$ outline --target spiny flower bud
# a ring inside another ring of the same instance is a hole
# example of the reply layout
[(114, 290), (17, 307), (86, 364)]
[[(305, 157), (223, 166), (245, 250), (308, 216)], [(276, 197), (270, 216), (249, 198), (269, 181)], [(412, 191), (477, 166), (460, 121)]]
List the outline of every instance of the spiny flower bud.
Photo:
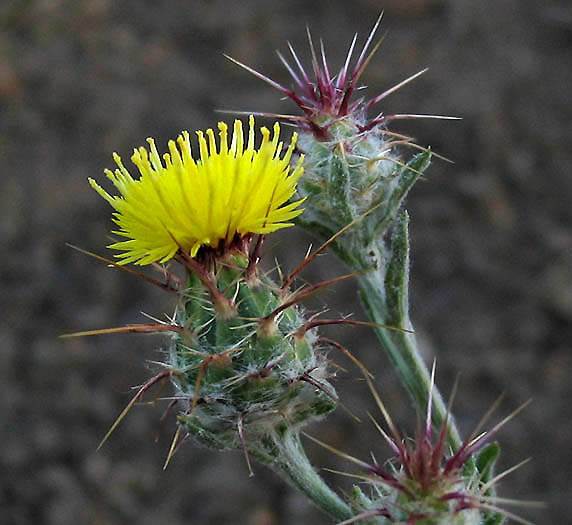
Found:
[(430, 394), (424, 427), (420, 427), (415, 440), (406, 440), (401, 437), (386, 408), (374, 388), (369, 376), (365, 375), (366, 380), (389, 429), (388, 433), (372, 418), (378, 430), (395, 455), (385, 466), (365, 462), (325, 445), (328, 449), (358, 465), (365, 473), (355, 477), (365, 480), (367, 484), (353, 487), (350, 503), (356, 513), (354, 518), (343, 523), (370, 523), (375, 524), (406, 523), (412, 525), (488, 525), (503, 523), (503, 515), (523, 524), (531, 524), (497, 505), (502, 504), (523, 504), (518, 501), (498, 498), (495, 493), (495, 486), (498, 481), (523, 463), (499, 475), (493, 475), (494, 465), (500, 452), (499, 444), (489, 442), (501, 428), (525, 407), (527, 402), (487, 432), (481, 432), (482, 426), (497, 406), (498, 402), (491, 408), (471, 435), (456, 452), (449, 451), (447, 445), (447, 419), (438, 430), (436, 439), (433, 434), (431, 409), (432, 401)]
[[(291, 45), (289, 47), (295, 66), (291, 65), (281, 53), (277, 54), (293, 79), (297, 90), (287, 88), (244, 64), (229, 57), (232, 61), (276, 88), (298, 105), (303, 115), (267, 115), (289, 120), (298, 127), (300, 138), (297, 149), (305, 155), (305, 174), (298, 187), (298, 193), (307, 199), (307, 212), (298, 219), (299, 224), (323, 238), (328, 238), (352, 221), (362, 218), (350, 236), (342, 237), (337, 243), (346, 243), (345, 252), (369, 248), (372, 240), (383, 235), (392, 223), (404, 198), (411, 187), (428, 166), (432, 155), (429, 150), (415, 144), (413, 138), (387, 130), (387, 124), (395, 119), (414, 118), (453, 118), (433, 115), (395, 114), (379, 114), (369, 119), (366, 113), (386, 97), (422, 74), (426, 68), (369, 100), (361, 98), (353, 101), (352, 97), (358, 89), (361, 76), (382, 42), (382, 38), (369, 50), (381, 19), (380, 15), (354, 65), (350, 67), (357, 37), (354, 37), (343, 65), (337, 74), (331, 74), (322, 42), (319, 57), (308, 31), (314, 79), (310, 77)], [(399, 150), (405, 147), (422, 150), (408, 161), (402, 161)]]
[[(315, 335), (304, 329), (306, 322), (296, 304), (289, 305), (291, 296), (264, 276), (254, 280), (247, 278), (248, 261), (240, 256), (233, 256), (201, 279), (195, 272), (189, 272), (187, 285), (181, 296), (175, 317), (177, 325), (184, 327), (183, 331), (174, 335), (170, 344), (168, 367), (177, 372), (172, 376), (177, 390), (176, 397), (188, 405), (178, 419), (179, 423), (203, 444), (220, 449), (244, 447), (257, 456), (262, 454), (261, 438), (270, 438), (272, 434), (297, 429), (334, 409), (336, 405), (334, 388), (327, 381), (329, 374), (324, 356), (319, 350)], [(214, 288), (224, 295), (233, 307), (231, 316), (218, 315), (211, 296)], [(213, 288), (206, 287), (203, 279), (211, 279)]]

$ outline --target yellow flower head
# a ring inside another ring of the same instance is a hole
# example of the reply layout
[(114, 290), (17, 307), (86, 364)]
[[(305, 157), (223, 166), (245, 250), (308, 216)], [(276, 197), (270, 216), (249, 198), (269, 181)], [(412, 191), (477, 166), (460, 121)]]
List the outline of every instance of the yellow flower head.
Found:
[(104, 171), (121, 195), (111, 196), (91, 178), (89, 183), (115, 210), (113, 221), (120, 227), (114, 233), (128, 239), (108, 246), (124, 252), (117, 255), (122, 264), (131, 263), (142, 265), (170, 260), (180, 248), (194, 257), (202, 246), (218, 248), (230, 245), (236, 237), (252, 233), (264, 234), (292, 225), (290, 221), (301, 213), (301, 200), (286, 204), (296, 191), (296, 184), (303, 172), (301, 157), (295, 169), (290, 170), (289, 164), (297, 138), (295, 134), (288, 148), (281, 158), (283, 143), (279, 141), (280, 126), (275, 122), (272, 136), (266, 127), (261, 128), (262, 144), (255, 150), (255, 135), (254, 118), (250, 116), (248, 140), (245, 145), (241, 120), (235, 120), (230, 147), (228, 143), (228, 126), (222, 122), (218, 124), (220, 143), (218, 148), (213, 130), (197, 131), (200, 157), (197, 161), (192, 156), (189, 133), (185, 131), (175, 140), (168, 143), (169, 152), (160, 157), (153, 139), (148, 139), (149, 151), (143, 147), (135, 149), (131, 159), (141, 175), (135, 180), (124, 166), (119, 155), (113, 154), (118, 169)]

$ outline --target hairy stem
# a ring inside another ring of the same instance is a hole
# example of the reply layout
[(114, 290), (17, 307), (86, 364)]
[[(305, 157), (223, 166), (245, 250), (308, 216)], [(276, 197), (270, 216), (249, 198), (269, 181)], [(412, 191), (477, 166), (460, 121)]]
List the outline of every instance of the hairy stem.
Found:
[[(429, 371), (419, 352), (415, 335), (411, 333), (392, 332), (383, 328), (375, 328), (376, 334), (394, 367), (401, 381), (409, 393), (417, 407), (422, 410), (427, 406), (431, 380)], [(387, 324), (387, 307), (385, 303), (381, 279), (378, 272), (365, 274), (359, 277), (360, 295), (368, 315), (373, 322), (381, 324)], [(432, 411), (433, 421), (436, 427), (441, 427), (447, 417), (447, 408), (440, 393), (434, 384), (432, 395)], [(452, 416), (448, 415), (448, 440), (451, 447), (456, 451), (460, 448), (462, 441)]]
[(319, 475), (309, 461), (303, 448), (298, 432), (286, 430), (283, 434), (274, 436), (272, 444), (268, 443), (266, 448), (271, 448), (270, 454), (275, 457), (271, 464), (311, 501), (322, 510), (336, 520), (342, 521), (352, 518), (354, 514), (348, 505), (331, 489), (327, 485)]
[[(375, 253), (374, 259), (377, 263), (377, 269), (373, 271), (366, 271), (369, 264), (359, 255), (346, 249), (342, 242), (334, 246), (338, 256), (353, 270), (365, 272), (357, 277), (360, 290), (360, 297), (372, 322), (413, 330), (408, 314), (408, 249), (407, 218), (405, 214), (403, 220), (398, 226), (403, 228), (402, 236), (395, 235), (392, 244), (393, 252), (401, 250), (404, 261), (401, 267), (397, 268), (398, 279), (388, 275), (388, 261), (393, 271), (394, 262), (388, 249), (381, 239), (361, 252)], [(414, 333), (394, 331), (379, 327), (374, 329), (400, 380), (407, 390), (418, 409), (422, 411), (426, 409), (431, 385), (430, 373), (422, 357)], [(432, 393), (432, 416), (434, 424), (439, 427), (447, 420), (447, 435), (449, 443), (453, 450), (461, 448), (462, 440), (452, 415), (447, 415), (447, 407), (435, 384)], [(391, 292), (402, 297), (388, 297), (388, 286)], [(400, 286), (399, 292), (394, 291), (395, 286)], [(403, 247), (399, 247), (400, 242), (406, 243)], [(392, 279), (391, 287), (387, 279)], [(401, 284), (395, 283), (401, 279)]]

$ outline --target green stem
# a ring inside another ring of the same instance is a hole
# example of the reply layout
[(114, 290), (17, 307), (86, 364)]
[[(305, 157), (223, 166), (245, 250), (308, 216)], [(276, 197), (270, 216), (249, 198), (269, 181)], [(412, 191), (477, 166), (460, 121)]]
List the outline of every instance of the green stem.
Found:
[[(386, 293), (387, 261), (389, 254), (381, 239), (377, 243), (369, 245), (362, 253), (373, 252), (379, 268), (371, 272), (371, 262), (365, 262), (360, 256), (360, 251), (348, 251), (341, 242), (334, 247), (337, 254), (352, 270), (365, 272), (357, 277), (362, 301), (371, 321), (378, 324), (393, 325), (412, 330), (407, 311), (407, 282), (408, 276), (404, 266), (404, 273), (401, 294), (403, 304), (398, 307), (395, 303), (392, 310), (389, 306)], [(426, 410), (431, 384), (430, 373), (418, 349), (415, 334), (390, 330), (380, 327), (374, 329), (400, 380), (407, 390), (419, 410)], [(453, 450), (458, 450), (463, 443), (452, 415), (447, 415), (447, 408), (436, 385), (432, 387), (432, 420), (438, 429), (447, 420), (447, 433), (448, 441)], [(406, 326), (401, 324), (406, 319)], [(392, 311), (399, 309), (403, 311)]]
[(311, 501), (318, 507), (335, 519), (341, 521), (351, 519), (354, 515), (350, 507), (331, 489), (327, 485), (314, 469), (306, 455), (297, 432), (287, 431), (283, 434), (274, 438), (274, 449), (271, 454), (275, 456), (273, 464), (283, 475)]
[[(375, 331), (398, 375), (419, 409), (424, 410), (427, 405), (429, 393), (431, 386), (431, 377), (418, 349), (415, 334), (409, 333), (393, 332), (387, 329), (378, 327)], [(387, 309), (385, 299), (383, 280), (378, 272), (370, 272), (358, 277), (361, 297), (370, 318), (374, 323), (387, 324)], [(447, 408), (437, 387), (433, 384), (432, 397), (432, 411), (433, 421), (436, 427), (441, 427), (447, 417)], [(452, 416), (448, 415), (448, 439), (450, 446), (457, 451), (463, 443)]]

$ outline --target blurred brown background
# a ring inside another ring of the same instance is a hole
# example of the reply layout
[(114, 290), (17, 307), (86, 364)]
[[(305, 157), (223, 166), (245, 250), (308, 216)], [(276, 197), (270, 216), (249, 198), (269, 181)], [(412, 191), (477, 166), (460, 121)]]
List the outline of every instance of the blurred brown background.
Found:
[[(167, 471), (161, 471), (174, 425), (154, 444), (161, 407), (137, 407), (100, 452), (95, 450), (99, 441), (129, 398), (130, 388), (148, 379), (162, 343), (160, 337), (108, 336), (69, 341), (56, 339), (62, 333), (142, 321), (141, 310), (157, 316), (172, 309), (171, 298), (64, 246), (67, 241), (104, 254), (110, 222), (110, 207), (87, 186), (86, 177), (101, 177), (114, 149), (125, 157), (150, 134), (162, 145), (182, 129), (201, 129), (217, 123), (216, 109), (295, 111), (275, 91), (222, 58), (223, 51), (283, 82), (289, 81), (273, 50), (285, 50), (288, 39), (306, 59), (305, 25), (324, 38), (331, 66), (340, 67), (355, 30), (364, 39), (382, 7), (386, 11), (382, 28), (390, 33), (364, 77), (371, 96), (428, 65), (431, 69), (423, 77), (386, 100), (380, 111), (461, 115), (460, 122), (405, 121), (393, 129), (408, 132), (456, 162), (454, 166), (436, 161), (408, 198), (413, 246), (412, 316), (429, 358), (437, 356), (439, 386), (448, 394), (457, 373), (462, 375), (454, 410), (466, 435), (501, 392), (506, 394), (498, 419), (531, 397), (535, 402), (498, 434), (503, 447), (501, 469), (532, 455), (533, 461), (502, 483), (502, 496), (547, 501), (546, 512), (516, 508), (516, 512), (538, 523), (571, 523), (572, 425), (571, 343), (572, 339), (572, 8), (567, 0), (529, 1), (417, 0), (219, 1), (3, 0), (0, 4), (1, 309), (0, 346), (0, 522), (9, 524), (250, 524), (331, 523), (269, 470), (259, 465), (250, 479), (241, 453), (220, 454), (185, 444)], [(378, 388), (400, 426), (411, 434), (415, 425), (414, 412), (368, 329), (329, 330), (328, 334), (346, 343), (376, 374)], [(372, 450), (380, 462), (390, 454), (369, 423), (356, 424), (341, 410), (311, 432), (334, 445), (365, 459)], [(335, 383), (346, 404), (359, 415), (376, 408), (353, 368)], [(274, 254), (290, 269), (312, 240), (300, 231), (274, 235)], [(348, 283), (318, 298), (340, 312), (363, 318), (352, 283)], [(324, 256), (304, 277), (315, 280), (345, 271), (332, 259)], [(352, 469), (330, 453), (309, 445), (309, 453), (318, 466)], [(326, 473), (333, 485), (348, 489), (346, 479)]]

